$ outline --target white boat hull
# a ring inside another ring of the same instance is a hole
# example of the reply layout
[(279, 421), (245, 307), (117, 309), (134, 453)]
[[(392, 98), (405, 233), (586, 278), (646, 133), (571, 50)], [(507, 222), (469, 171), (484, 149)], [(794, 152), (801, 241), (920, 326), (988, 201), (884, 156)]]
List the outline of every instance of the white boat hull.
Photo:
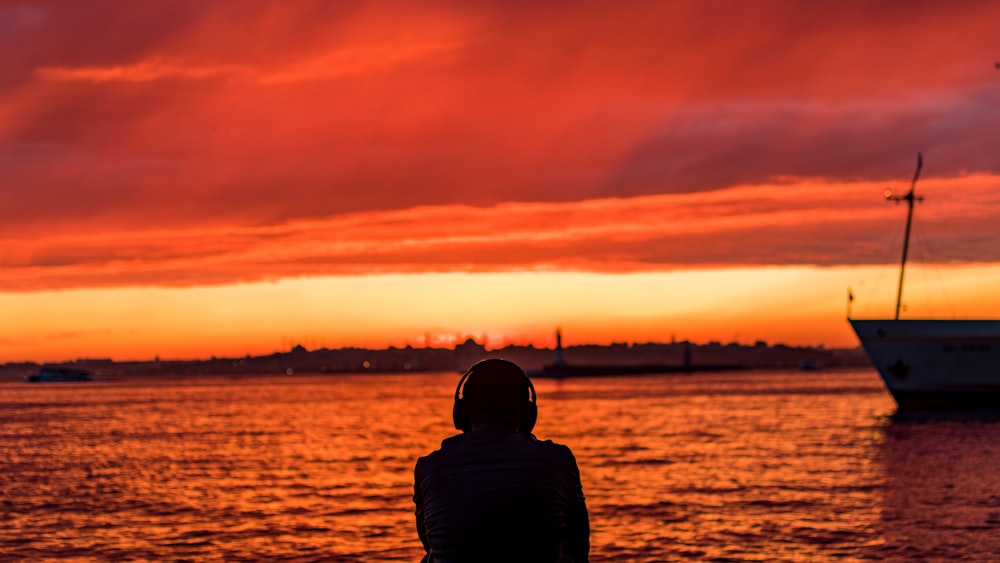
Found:
[(983, 409), (1000, 410), (1000, 320), (849, 320), (865, 351), (901, 410), (952, 409)]

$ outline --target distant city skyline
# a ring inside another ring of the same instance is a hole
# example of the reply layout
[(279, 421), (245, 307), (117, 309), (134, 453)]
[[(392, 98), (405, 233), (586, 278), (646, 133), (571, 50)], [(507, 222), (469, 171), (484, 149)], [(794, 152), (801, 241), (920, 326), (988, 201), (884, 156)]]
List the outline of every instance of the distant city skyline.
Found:
[(379, 349), (355, 347), (311, 350), (301, 345), (268, 354), (190, 359), (162, 358), (134, 361), (118, 361), (108, 358), (80, 358), (62, 362), (22, 362), (0, 363), (0, 380), (21, 379), (36, 372), (45, 365), (79, 370), (99, 378), (130, 376), (168, 376), (227, 374), (333, 374), (439, 372), (461, 372), (485, 358), (503, 358), (517, 363), (533, 377), (578, 377), (620, 375), (654, 375), (682, 371), (686, 373), (755, 369), (802, 369), (806, 370), (867, 367), (869, 362), (860, 348), (799, 347), (761, 342), (746, 344), (714, 342), (700, 343), (685, 341), (669, 343), (616, 343), (609, 345), (582, 344), (552, 348), (513, 344), (490, 349), (470, 338), (450, 347), (392, 347)]
[(85, 3), (31, 2), (1, 6), (0, 194), (0, 362), (23, 360), (193, 358), (267, 353), (298, 337), (331, 347), (415, 346), (429, 335), (484, 334), (489, 342), (550, 346), (557, 326), (570, 342), (762, 341), (844, 348), (857, 343), (845, 320), (850, 289), (858, 316), (892, 315), (905, 211), (882, 200), (883, 191), (907, 188), (918, 151), (924, 158), (902, 317), (1000, 317), (995, 281), (1000, 279), (1000, 81), (996, 66), (998, 3), (729, 1), (629, 2), (612, 10), (602, 4), (301, 2), (248, 6), (241, 3), (172, 2), (160, 5), (102, 0)]

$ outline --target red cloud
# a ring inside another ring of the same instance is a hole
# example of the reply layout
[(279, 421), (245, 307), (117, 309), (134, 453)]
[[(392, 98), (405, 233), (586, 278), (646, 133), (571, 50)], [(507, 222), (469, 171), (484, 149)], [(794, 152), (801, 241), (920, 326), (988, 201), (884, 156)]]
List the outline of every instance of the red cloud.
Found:
[[(28, 240), (5, 240), (0, 258), (0, 289), (15, 291), (90, 286), (168, 285), (204, 285), (314, 275), (438, 271), (577, 270), (618, 272), (706, 267), (807, 264), (828, 265), (889, 263), (896, 259), (903, 222), (902, 209), (879, 202), (883, 186), (868, 183), (842, 184), (803, 181), (795, 183), (741, 187), (716, 192), (563, 203), (503, 204), (491, 207), (445, 206), (355, 214), (271, 226), (141, 230), (85, 235), (50, 235)], [(916, 259), (959, 262), (1000, 261), (1000, 237), (989, 234), (1000, 213), (1000, 176), (977, 176), (923, 182), (919, 187), (933, 204), (919, 210), (917, 235), (933, 233), (935, 255), (918, 255)]]
[[(928, 178), (953, 178), (972, 173), (1000, 173), (991, 149), (1000, 143), (1000, 96), (993, 67), (1000, 4), (839, 3), (836, 8), (800, 2), (648, 2), (607, 9), (603, 3), (556, 4), (460, 3), (425, 6), (299, 2), (248, 7), (242, 2), (174, 2), (154, 5), (112, 1), (74, 4), (40, 2), (0, 8), (0, 220), (5, 288), (126, 283), (216, 283), (238, 279), (332, 272), (543, 267), (617, 269), (724, 263), (849, 263), (874, 260), (861, 243), (846, 255), (815, 229), (815, 218), (843, 217), (837, 200), (799, 192), (818, 189), (804, 182), (775, 188), (768, 197), (801, 200), (811, 215), (797, 225), (793, 208), (758, 216), (758, 202), (666, 199), (673, 210), (660, 209), (658, 196), (770, 183), (784, 175), (850, 182), (904, 178), (917, 151), (925, 151)], [(847, 233), (873, 232), (875, 223), (850, 213), (857, 223), (842, 226)], [(736, 251), (726, 249), (724, 232), (740, 233)]]

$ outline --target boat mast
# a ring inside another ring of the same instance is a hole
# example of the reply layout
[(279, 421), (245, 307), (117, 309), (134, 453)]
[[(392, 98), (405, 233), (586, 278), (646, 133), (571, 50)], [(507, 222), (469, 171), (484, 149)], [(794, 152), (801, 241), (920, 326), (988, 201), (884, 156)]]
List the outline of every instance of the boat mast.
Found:
[(914, 201), (923, 201), (923, 196), (916, 196), (914, 192), (916, 183), (922, 168), (922, 154), (918, 152), (917, 165), (916, 170), (912, 180), (909, 192), (904, 196), (894, 196), (890, 190), (887, 190), (885, 194), (886, 199), (897, 203), (901, 201), (906, 201), (908, 205), (908, 212), (904, 240), (900, 272), (895, 313), (895, 320), (899, 319), (905, 267), (907, 256), (912, 220)]

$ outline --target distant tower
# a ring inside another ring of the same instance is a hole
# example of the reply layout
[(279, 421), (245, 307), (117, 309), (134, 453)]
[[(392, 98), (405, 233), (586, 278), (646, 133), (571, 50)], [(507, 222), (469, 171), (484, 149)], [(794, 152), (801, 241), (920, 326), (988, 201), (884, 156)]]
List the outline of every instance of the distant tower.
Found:
[(565, 361), (563, 353), (561, 338), (561, 330), (557, 328), (556, 333), (557, 344), (555, 352), (554, 365), (559, 366), (565, 365)]

